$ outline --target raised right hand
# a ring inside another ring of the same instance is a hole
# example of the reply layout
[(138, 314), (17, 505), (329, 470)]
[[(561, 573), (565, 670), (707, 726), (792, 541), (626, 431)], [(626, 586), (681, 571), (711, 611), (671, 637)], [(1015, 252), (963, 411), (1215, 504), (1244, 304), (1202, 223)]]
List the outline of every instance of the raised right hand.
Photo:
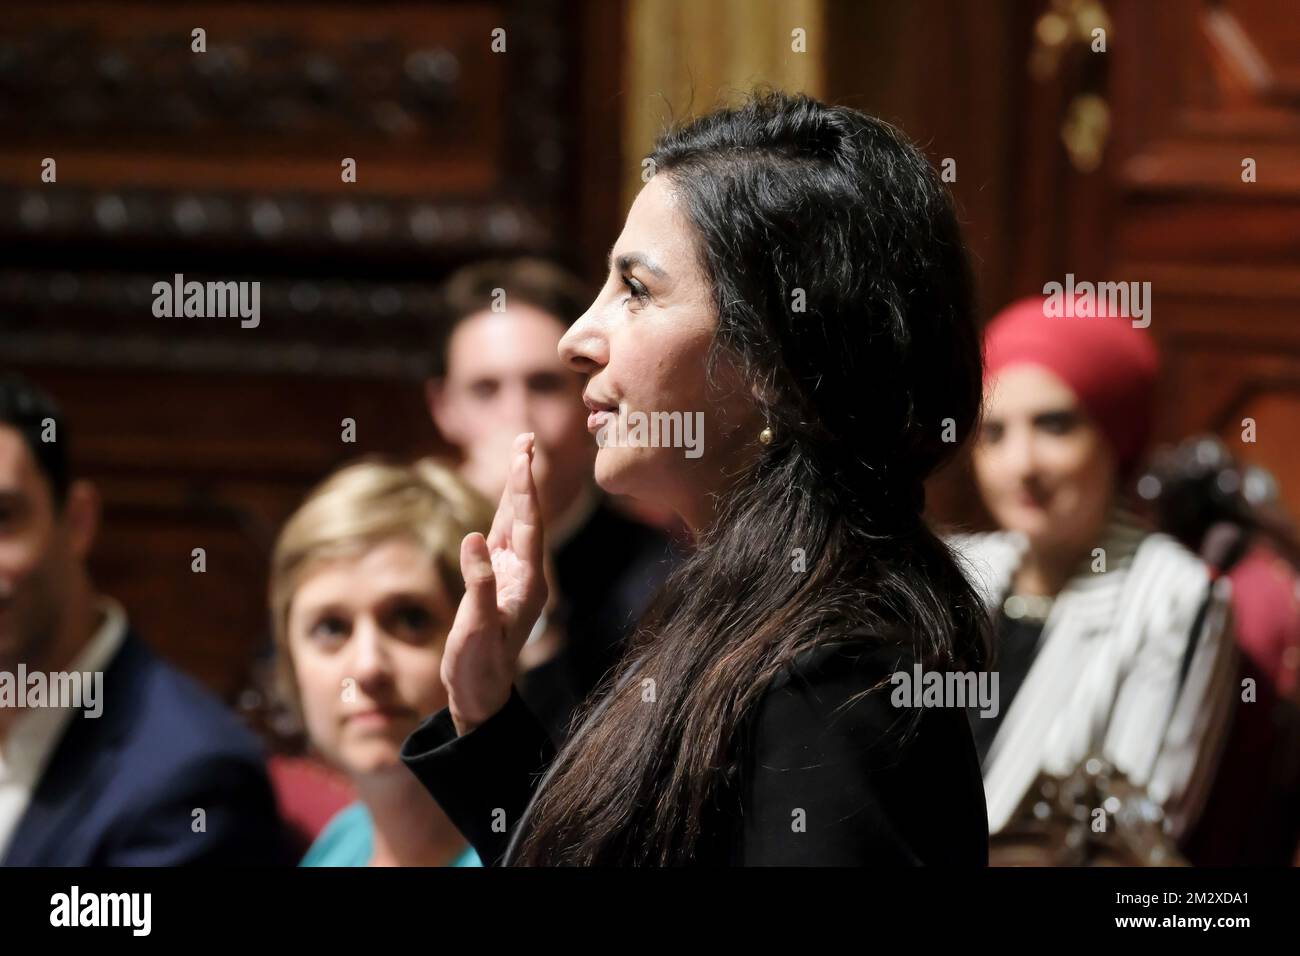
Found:
[(440, 673), (448, 695), (450, 713), (459, 735), (465, 735), (499, 711), (509, 698), (518, 656), (547, 601), (542, 520), (532, 469), (535, 436), (528, 432), (515, 437), (508, 480), (488, 536), (473, 532), (463, 539), (459, 556), (466, 589), (445, 645)]

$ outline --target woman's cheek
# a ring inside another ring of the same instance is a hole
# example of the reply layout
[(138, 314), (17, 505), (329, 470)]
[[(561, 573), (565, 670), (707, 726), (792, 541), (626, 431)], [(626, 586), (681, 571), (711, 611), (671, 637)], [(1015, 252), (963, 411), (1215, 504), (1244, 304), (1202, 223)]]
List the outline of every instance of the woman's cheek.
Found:
[(338, 752), (340, 727), (339, 712), (342, 690), (341, 686), (336, 688), (328, 673), (319, 668), (299, 666), (298, 683), (306, 731), (316, 747), (329, 756), (337, 756)]
[(992, 509), (999, 509), (1005, 500), (1009, 500), (1014, 490), (1012, 482), (1006, 473), (1006, 469), (1002, 467), (995, 450), (987, 448), (977, 448), (972, 455), (972, 464), (977, 488), (984, 502)]
[(396, 670), (397, 688), (403, 705), (413, 708), (423, 716), (436, 712), (446, 706), (447, 697), (441, 681), (441, 652), (422, 648), (410, 648), (409, 653), (398, 659)]
[(1104, 469), (1098, 450), (1088, 441), (1077, 441), (1062, 451), (1057, 463), (1056, 470), (1062, 484), (1067, 484), (1073, 493), (1073, 506), (1077, 507), (1082, 502), (1095, 495), (1104, 495), (1103, 483), (1099, 479), (1104, 478)]

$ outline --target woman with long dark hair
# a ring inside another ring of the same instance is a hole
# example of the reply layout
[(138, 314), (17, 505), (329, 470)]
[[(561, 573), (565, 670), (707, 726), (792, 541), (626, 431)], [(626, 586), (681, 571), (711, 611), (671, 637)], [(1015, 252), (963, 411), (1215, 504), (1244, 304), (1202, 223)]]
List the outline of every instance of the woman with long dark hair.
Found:
[[(921, 708), (891, 692), (893, 675), (978, 669), (986, 655), (986, 614), (948, 550), (923, 521), (924, 480), (977, 426), (983, 367), (966, 263), (951, 202), (932, 167), (894, 128), (855, 110), (781, 93), (763, 93), (665, 133), (650, 156), (654, 172), (631, 208), (600, 294), (559, 344), (568, 365), (583, 375), (599, 445), (595, 478), (604, 489), (671, 507), (695, 533), (695, 545), (642, 620), (623, 660), (586, 704), (558, 755), (513, 688), (514, 661), (545, 600), (540, 524), (530, 469), (532, 437), (519, 436), (508, 487), (489, 536), (467, 535), (460, 554), (467, 589), (442, 660), (450, 704), (408, 738), (402, 757), (489, 864), (985, 864), (987, 821), (978, 763), (961, 705)], [(688, 449), (640, 437), (632, 418), (702, 422)]]

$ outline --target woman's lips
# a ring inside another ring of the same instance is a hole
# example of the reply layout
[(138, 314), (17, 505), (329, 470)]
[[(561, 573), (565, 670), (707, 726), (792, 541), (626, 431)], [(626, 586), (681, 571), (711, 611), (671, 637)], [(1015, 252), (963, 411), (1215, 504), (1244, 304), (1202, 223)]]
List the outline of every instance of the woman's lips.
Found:
[(365, 727), (386, 727), (409, 716), (411, 712), (404, 708), (375, 708), (346, 715), (345, 721), (351, 725)]
[(611, 415), (617, 415), (619, 407), (611, 402), (598, 399), (584, 392), (583, 401), (588, 408), (590, 412), (587, 422), (589, 432), (595, 432), (603, 426)]
[(1040, 511), (1045, 510), (1048, 500), (1045, 496), (1036, 496), (1022, 492), (1014, 496), (1015, 504), (1022, 508)]

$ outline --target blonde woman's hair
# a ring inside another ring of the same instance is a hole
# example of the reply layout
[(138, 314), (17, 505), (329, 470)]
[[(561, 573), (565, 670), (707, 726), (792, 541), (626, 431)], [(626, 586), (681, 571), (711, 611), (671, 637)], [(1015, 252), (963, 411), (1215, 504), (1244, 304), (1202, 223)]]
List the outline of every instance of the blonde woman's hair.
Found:
[(299, 698), (288, 641), (288, 619), (293, 597), (309, 571), (321, 560), (360, 554), (385, 541), (400, 537), (415, 541), (428, 555), (454, 605), (465, 590), (459, 567), (460, 542), (471, 531), (487, 532), (493, 514), (489, 503), (448, 468), (427, 458), (408, 465), (365, 459), (341, 467), (313, 489), (281, 529), (272, 556), (269, 599), (275, 645), (278, 689), (295, 712)]

